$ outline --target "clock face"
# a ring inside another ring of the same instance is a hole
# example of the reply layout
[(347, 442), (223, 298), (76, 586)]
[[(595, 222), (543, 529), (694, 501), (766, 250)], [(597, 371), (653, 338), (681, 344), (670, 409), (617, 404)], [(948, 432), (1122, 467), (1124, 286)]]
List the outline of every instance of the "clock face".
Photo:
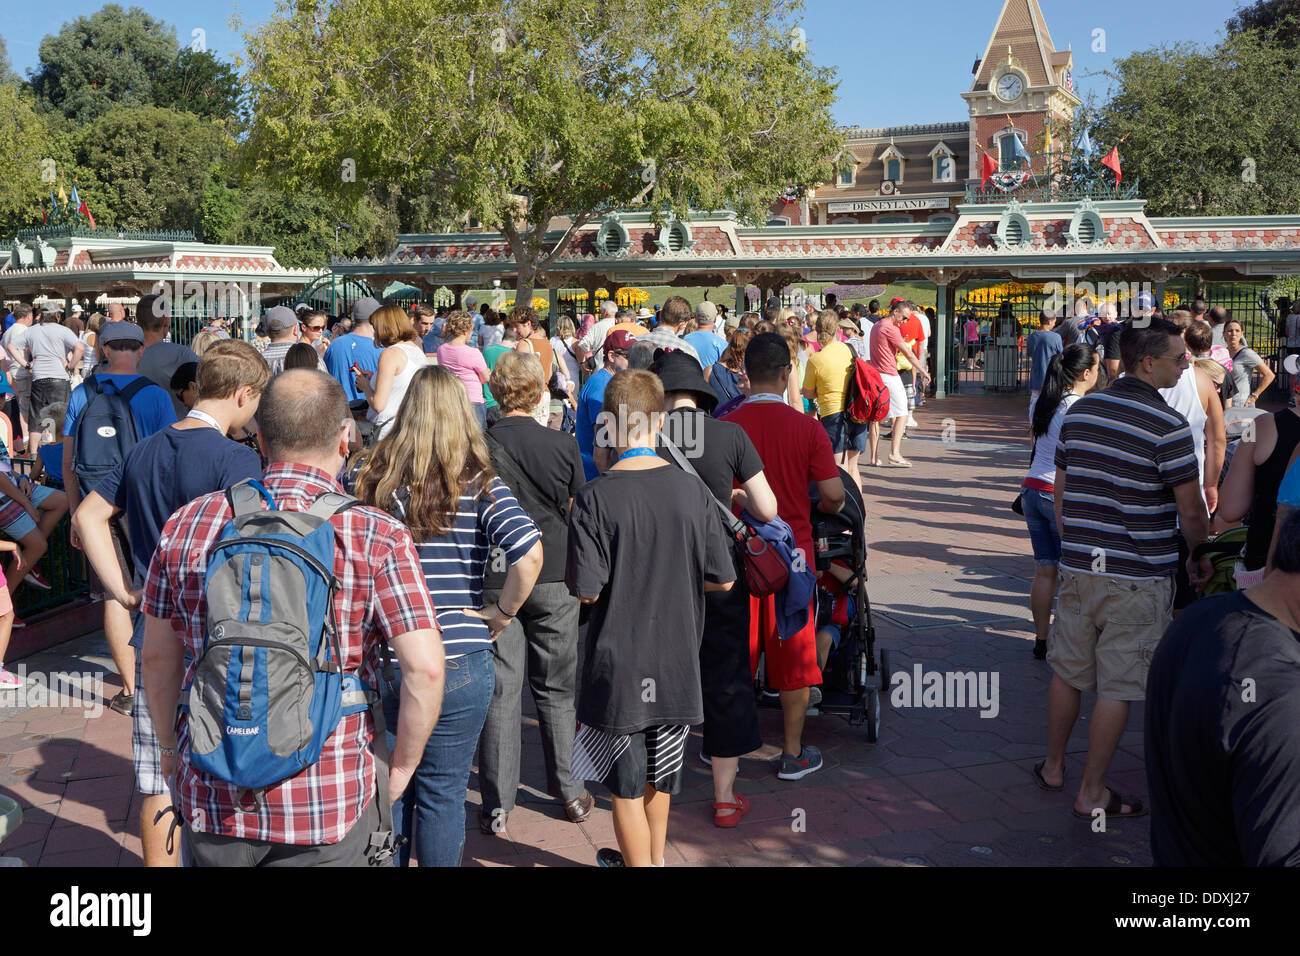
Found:
[(996, 88), (996, 94), (1003, 102), (1011, 102), (1019, 99), (1023, 91), (1023, 84), (1019, 76), (1015, 74), (1007, 74), (998, 81)]

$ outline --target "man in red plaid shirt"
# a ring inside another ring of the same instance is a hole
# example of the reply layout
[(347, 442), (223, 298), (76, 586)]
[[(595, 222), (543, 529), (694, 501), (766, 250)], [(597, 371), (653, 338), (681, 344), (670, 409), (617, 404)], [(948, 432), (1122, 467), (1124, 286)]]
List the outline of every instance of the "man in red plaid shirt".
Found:
[[(256, 795), (197, 771), (190, 765), (187, 720), (164, 721), (162, 701), (177, 701), (202, 650), (206, 603), (204, 581), (207, 554), (232, 514), (224, 491), (203, 496), (175, 513), (164, 526), (149, 572), (141, 605), (147, 617), (143, 674), (149, 698), (160, 702), (157, 732), (163, 755), (162, 770), (172, 780), (174, 802), (186, 825), (192, 861), (201, 866), (367, 865), (369, 836), (379, 828), (372, 719), (368, 712), (343, 717), (316, 764)], [(443, 697), (443, 651), (433, 609), (410, 534), (403, 524), (375, 508), (356, 506), (331, 518), (337, 533), (334, 573), (342, 585), (334, 599), (346, 672), (358, 670), (366, 684), (378, 689), (382, 641), (389, 641), (403, 673), (399, 718), (389, 776), (391, 799), (400, 796), (422, 757)], [(342, 491), (336, 479), (347, 455), (351, 421), (343, 391), (331, 377), (314, 370), (291, 370), (271, 379), (258, 414), (260, 438), (269, 463), (263, 482), (281, 509), (306, 511), (322, 493)]]

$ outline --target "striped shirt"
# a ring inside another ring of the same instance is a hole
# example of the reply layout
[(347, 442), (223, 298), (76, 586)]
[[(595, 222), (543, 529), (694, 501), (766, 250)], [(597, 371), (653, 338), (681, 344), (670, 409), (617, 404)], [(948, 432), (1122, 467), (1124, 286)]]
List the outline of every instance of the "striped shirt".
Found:
[[(451, 658), (492, 647), (492, 638), (485, 622), (465, 615), (462, 609), (482, 607), (482, 589), (484, 572), (490, 560), (499, 571), (520, 561), (541, 537), (538, 527), (520, 506), (507, 485), (499, 477), (493, 477), (487, 493), (482, 495), (462, 494), (451, 526), (446, 533), (416, 545), (426, 585), (441, 630), (446, 657)], [(403, 495), (396, 496), (391, 513), (402, 521), (405, 515)]]
[(1174, 486), (1201, 481), (1191, 434), (1185, 417), (1167, 405), (1156, 389), (1132, 376), (1121, 378), (1104, 391), (1080, 399), (1065, 413), (1055, 457), (1058, 484), (1063, 481), (1062, 565), (1076, 572), (1135, 579), (1159, 578), (1176, 573), (1179, 561), (1179, 536)]

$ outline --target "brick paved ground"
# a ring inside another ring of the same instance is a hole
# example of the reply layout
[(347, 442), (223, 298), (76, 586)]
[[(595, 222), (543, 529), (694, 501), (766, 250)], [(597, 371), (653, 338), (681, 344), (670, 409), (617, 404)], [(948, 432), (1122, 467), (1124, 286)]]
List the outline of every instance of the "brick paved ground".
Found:
[[(878, 744), (838, 717), (810, 718), (806, 739), (824, 752), (827, 769), (794, 784), (776, 780), (780, 711), (762, 711), (765, 748), (742, 760), (738, 789), (752, 800), (752, 810), (736, 830), (720, 830), (712, 824), (710, 771), (697, 760), (698, 730), (688, 748), (688, 782), (673, 805), (667, 862), (672, 865), (1150, 865), (1148, 821), (1113, 821), (1104, 835), (1069, 814), (1073, 793), (1044, 793), (1035, 788), (1029, 768), (1044, 749), (1047, 664), (1032, 660), (1027, 596), (1033, 565), (1023, 520), (1008, 510), (1026, 463), (1025, 398), (963, 397), (932, 403), (916, 415), (921, 427), (905, 445), (913, 470), (864, 468), (868, 516), (870, 591), (881, 646), (892, 649), (894, 670), (984, 671), (998, 674), (998, 715), (984, 719), (976, 709), (885, 708)], [(88, 720), (81, 710), (0, 708), (0, 791), (23, 804), (25, 821), (0, 850), (33, 865), (139, 865), (138, 802), (131, 794), (130, 720), (108, 711)], [(545, 798), (539, 733), (526, 701), (524, 792), (502, 835), (483, 836), (476, 827), (477, 781), (470, 780), (466, 866), (593, 865), (597, 847), (615, 845), (607, 794), (597, 793), (597, 810), (583, 827), (567, 823), (558, 804)], [(109, 700), (119, 687), (101, 636), (74, 641), (26, 660), (29, 670), (109, 670), (102, 699)], [(1120, 791), (1145, 795), (1140, 708), (1136, 708), (1109, 777)], [(1086, 699), (1067, 760), (1067, 784), (1078, 785), (1092, 699)]]

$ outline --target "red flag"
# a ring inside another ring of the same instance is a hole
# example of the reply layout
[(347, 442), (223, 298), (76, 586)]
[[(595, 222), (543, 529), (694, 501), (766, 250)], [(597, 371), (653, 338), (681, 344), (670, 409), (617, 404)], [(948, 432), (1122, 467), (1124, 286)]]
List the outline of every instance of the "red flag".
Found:
[(1115, 146), (1101, 162), (1105, 166), (1113, 170), (1116, 175), (1116, 186), (1118, 186), (1122, 178), (1121, 164), (1117, 146)]
[(48, 224), (48, 215), (42, 200), (40, 204), (42, 215), (43, 223)]
[(95, 230), (97, 227), (93, 216), (90, 212), (84, 199), (82, 199), (77, 211), (86, 217), (90, 224), (92, 230)]
[(982, 153), (981, 167), (982, 171), (981, 189), (983, 189), (988, 180), (999, 171), (999, 165), (997, 161), (987, 153)]

